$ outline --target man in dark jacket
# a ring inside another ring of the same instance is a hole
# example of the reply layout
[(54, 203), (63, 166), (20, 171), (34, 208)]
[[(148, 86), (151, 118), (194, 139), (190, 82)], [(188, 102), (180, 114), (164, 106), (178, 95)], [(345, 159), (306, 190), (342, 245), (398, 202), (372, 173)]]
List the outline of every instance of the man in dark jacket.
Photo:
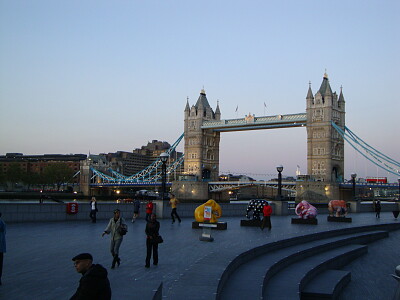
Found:
[(80, 279), (79, 286), (77, 290), (70, 300), (111, 300), (111, 290), (109, 281), (107, 277), (107, 270), (99, 264), (93, 264), (93, 259), (91, 254), (87, 253), (83, 253), (76, 256), (72, 259), (77, 272), (82, 274), (82, 278)]

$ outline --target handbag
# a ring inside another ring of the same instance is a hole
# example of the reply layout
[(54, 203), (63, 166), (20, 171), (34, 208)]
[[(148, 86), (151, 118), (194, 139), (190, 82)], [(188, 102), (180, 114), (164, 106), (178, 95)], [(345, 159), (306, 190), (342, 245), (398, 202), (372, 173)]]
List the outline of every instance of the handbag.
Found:
[(126, 235), (126, 234), (128, 230), (127, 225), (125, 224), (121, 224), (118, 228), (117, 230), (118, 232), (121, 236)]
[(158, 235), (153, 238), (154, 242), (158, 244), (163, 243), (163, 238), (159, 235)]

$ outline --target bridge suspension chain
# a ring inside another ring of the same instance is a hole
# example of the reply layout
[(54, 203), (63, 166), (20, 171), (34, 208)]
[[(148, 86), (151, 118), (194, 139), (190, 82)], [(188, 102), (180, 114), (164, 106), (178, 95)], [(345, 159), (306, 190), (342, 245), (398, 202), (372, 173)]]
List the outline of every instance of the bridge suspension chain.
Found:
[[(162, 163), (160, 158), (159, 158), (147, 167), (141, 171), (133, 175), (129, 176), (125, 176), (110, 168), (109, 170), (114, 177), (108, 175), (92, 167), (90, 169), (93, 173), (92, 179), (95, 177), (99, 177), (103, 180), (109, 183), (118, 183), (141, 182), (154, 182), (160, 179), (163, 173), (157, 171), (161, 168)], [(184, 155), (178, 159), (171, 164), (167, 166), (167, 174), (173, 173), (183, 162), (184, 158)], [(166, 152), (169, 155), (174, 151), (184, 137), (183, 133), (175, 142)]]
[[(399, 176), (400, 172), (398, 168), (400, 167), (400, 163), (389, 157), (384, 154), (368, 144), (360, 138), (345, 125), (344, 130), (332, 121), (333, 128), (337, 130), (337, 131), (356, 151), (366, 158), (366, 159), (382, 169), (390, 173)], [(364, 152), (359, 149), (361, 147)]]

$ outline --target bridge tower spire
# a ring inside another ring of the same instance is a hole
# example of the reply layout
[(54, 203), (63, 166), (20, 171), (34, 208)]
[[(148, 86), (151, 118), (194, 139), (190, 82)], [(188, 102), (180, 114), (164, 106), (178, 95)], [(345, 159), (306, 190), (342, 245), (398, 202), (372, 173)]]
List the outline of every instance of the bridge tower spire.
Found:
[(332, 121), (344, 130), (345, 122), (345, 104), (342, 89), (338, 100), (337, 93), (332, 91), (328, 77), (325, 71), (320, 88), (313, 98), (310, 86), (306, 97), (307, 102), (307, 173), (317, 180), (329, 183), (334, 183), (343, 182), (344, 170), (344, 140), (331, 125)]
[(184, 150), (185, 155), (184, 166), (185, 173), (197, 176), (198, 180), (208, 181), (211, 180), (217, 180), (219, 175), (219, 151), (220, 133), (209, 129), (201, 129), (204, 121), (220, 120), (221, 112), (220, 114), (219, 104), (217, 104), (216, 112), (213, 111), (207, 99), (205, 90), (203, 88), (195, 105), (190, 108), (188, 102), (185, 109), (184, 130), (185, 143)]

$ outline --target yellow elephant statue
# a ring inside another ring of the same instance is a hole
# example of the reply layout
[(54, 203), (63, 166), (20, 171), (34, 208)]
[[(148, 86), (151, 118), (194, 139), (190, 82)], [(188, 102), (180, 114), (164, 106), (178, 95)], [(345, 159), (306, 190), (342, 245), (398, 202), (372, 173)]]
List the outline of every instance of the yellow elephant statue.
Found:
[(196, 221), (201, 223), (204, 222), (204, 214), (205, 206), (211, 206), (211, 210), (212, 210), (211, 216), (210, 223), (217, 223), (217, 219), (222, 216), (222, 211), (220, 206), (215, 200), (211, 199), (210, 198), (207, 202), (199, 206), (195, 209), (194, 216)]

